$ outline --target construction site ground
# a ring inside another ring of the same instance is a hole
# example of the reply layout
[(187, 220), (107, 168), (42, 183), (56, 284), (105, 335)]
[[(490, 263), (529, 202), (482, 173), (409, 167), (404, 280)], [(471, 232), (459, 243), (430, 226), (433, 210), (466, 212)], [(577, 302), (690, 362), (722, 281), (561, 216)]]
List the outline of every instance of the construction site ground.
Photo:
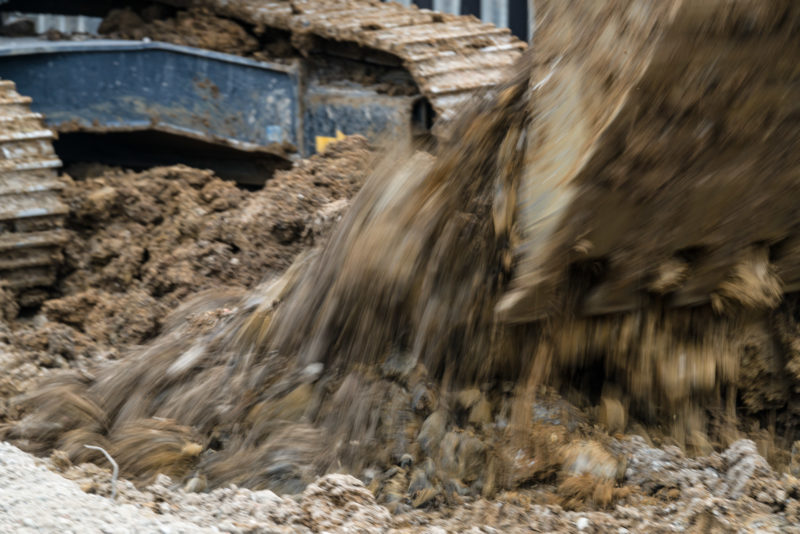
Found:
[[(549, 393), (540, 400), (545, 411), (556, 405), (559, 416), (533, 428), (534, 440), (556, 449), (568, 472), (530, 482), (486, 498), (467, 494), (453, 500), (404, 499), (401, 506), (384, 496), (390, 491), (382, 485), (378, 499), (369, 488), (369, 481), (345, 475), (327, 475), (294, 495), (227, 487), (205, 492), (199, 483), (181, 484), (164, 476), (136, 485), (123, 479), (116, 483), (117, 499), (111, 503), (111, 471), (93, 464), (74, 465), (59, 451), (37, 460), (9, 445), (0, 443), (0, 530), (11, 532), (201, 532), (575, 532), (800, 532), (800, 487), (791, 450), (774, 450), (771, 439), (756, 432), (720, 451), (691, 458), (654, 429), (628, 424), (628, 433), (610, 434), (596, 424), (596, 413)], [(333, 144), (323, 154), (298, 162), (292, 170), (279, 172), (260, 190), (250, 191), (221, 180), (208, 171), (179, 166), (135, 172), (88, 163), (67, 168), (64, 178), (70, 237), (58, 283), (40, 309), (19, 309), (9, 292), (0, 291), (0, 424), (11, 424), (21, 417), (15, 398), (31, 390), (40, 378), (67, 368), (90, 374), (102, 364), (125, 358), (129, 351), (169, 328), (169, 314), (203, 291), (208, 306), (187, 316), (198, 333), (207, 331), (230, 312), (225, 303), (286, 269), (298, 255), (318, 245), (344, 213), (375, 161), (365, 140), (353, 137)], [(383, 480), (409, 475), (402, 464), (381, 466)], [(775, 471), (758, 452), (785, 459)]]

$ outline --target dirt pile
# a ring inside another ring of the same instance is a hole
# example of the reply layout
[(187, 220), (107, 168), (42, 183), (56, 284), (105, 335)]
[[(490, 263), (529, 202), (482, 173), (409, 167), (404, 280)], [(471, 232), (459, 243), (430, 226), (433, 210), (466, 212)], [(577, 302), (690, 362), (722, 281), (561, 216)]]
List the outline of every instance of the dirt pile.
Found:
[(96, 341), (118, 347), (140, 342), (155, 334), (166, 312), (173, 310), (184, 297), (205, 289), (251, 288), (267, 276), (284, 271), (298, 252), (312, 246), (340, 215), (363, 180), (369, 151), (362, 138), (351, 138), (320, 156), (302, 162), (293, 170), (280, 172), (259, 191), (250, 193), (205, 171), (182, 166), (155, 169), (139, 173), (114, 170), (69, 183), (64, 196), (70, 208), (72, 236), (66, 248), (63, 275), (56, 290), (66, 296), (46, 302), (42, 310), (49, 319), (75, 327)]
[[(185, 297), (207, 289), (238, 294), (267, 277), (283, 271), (298, 253), (314, 245), (343, 214), (364, 179), (371, 152), (363, 138), (353, 137), (329, 146), (324, 154), (299, 162), (291, 171), (280, 171), (258, 191), (246, 191), (203, 170), (181, 166), (158, 168), (138, 173), (94, 165), (70, 168), (75, 178), (66, 177), (64, 199), (70, 209), (68, 224), (70, 235), (54, 296), (45, 302), (34, 319), (17, 318), (19, 309), (9, 292), (0, 291), (0, 353), (4, 360), (4, 375), (0, 383), (0, 421), (6, 416), (6, 400), (22, 391), (43, 370), (66, 368), (87, 369), (91, 361), (115, 358), (128, 346), (143, 343), (160, 331), (164, 319)], [(197, 324), (210, 320), (205, 313), (196, 314)]]
[[(379, 62), (355, 60), (352, 48), (334, 41), (323, 43), (301, 30), (296, 34), (254, 22), (248, 23), (240, 19), (223, 17), (206, 7), (190, 7), (186, 9), (174, 9), (161, 5), (154, 5), (135, 11), (129, 7), (111, 10), (98, 29), (102, 37), (116, 39), (151, 40), (212, 50), (270, 62), (281, 62), (303, 58), (309, 75), (317, 84), (348, 87), (353, 81), (379, 92), (394, 95), (409, 95), (418, 93), (417, 85), (401, 67), (383, 65)], [(371, 55), (365, 50), (360, 50), (356, 56)], [(235, 12), (235, 6), (226, 6)]]
[(210, 10), (203, 8), (194, 8), (190, 10), (179, 10), (170, 17), (170, 10), (164, 6), (154, 4), (138, 13), (129, 8), (112, 10), (104, 19), (98, 30), (100, 34), (113, 38), (139, 40), (144, 38), (181, 45), (201, 48), (238, 55), (248, 56), (260, 49), (259, 40), (248, 32), (239, 24), (231, 20), (214, 15)]
[[(0, 443), (0, 527), (3, 532), (97, 532), (112, 533), (147, 532), (184, 533), (227, 533), (385, 532), (392, 520), (386, 509), (376, 505), (372, 496), (357, 479), (344, 475), (332, 475), (321, 479), (311, 486), (296, 500), (282, 498), (269, 491), (254, 492), (237, 488), (225, 488), (207, 494), (187, 493), (175, 488), (169, 478), (162, 476), (152, 485), (142, 491), (137, 491), (130, 482), (122, 480), (118, 482), (119, 497), (114, 501), (100, 496), (109, 485), (107, 473), (91, 465), (73, 467), (56, 454), (51, 461), (37, 460), (6, 443)], [(48, 471), (47, 467), (59, 471), (74, 482)]]

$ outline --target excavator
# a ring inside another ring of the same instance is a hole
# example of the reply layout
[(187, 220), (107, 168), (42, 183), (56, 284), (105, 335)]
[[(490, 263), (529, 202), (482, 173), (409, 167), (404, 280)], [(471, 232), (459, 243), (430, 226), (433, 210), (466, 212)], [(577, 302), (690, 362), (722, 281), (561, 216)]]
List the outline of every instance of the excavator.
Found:
[[(674, 306), (691, 306), (710, 300), (731, 270), (769, 261), (779, 272), (785, 290), (798, 285), (792, 196), (796, 168), (786, 145), (796, 138), (780, 134), (781, 143), (764, 142), (761, 137), (788, 127), (797, 104), (794, 61), (779, 41), (786, 38), (791, 52), (791, 18), (783, 22), (783, 5), (763, 6), (735, 1), (729, 25), (707, 22), (717, 3), (702, 8), (689, 1), (676, 10), (656, 46), (639, 34), (627, 50), (628, 27), (602, 26), (607, 34), (596, 36), (590, 28), (580, 28), (582, 39), (570, 44), (548, 32), (548, 10), (537, 9), (539, 50), (576, 49), (589, 37), (614, 39), (605, 56), (594, 59), (612, 64), (604, 85), (585, 63), (564, 87), (547, 118), (563, 111), (571, 126), (544, 126), (548, 119), (535, 121), (550, 137), (535, 136), (543, 157), (525, 168), (518, 200), (521, 263), (515, 274), (516, 284), (497, 311), (515, 322), (545, 316), (548, 288), (566, 266), (581, 262), (603, 262), (602, 280), (587, 292), (584, 313), (599, 314), (634, 308), (648, 295), (665, 295)], [(299, 145), (302, 156), (314, 152), (337, 134), (424, 131), (434, 116), (441, 125), (456, 116), (469, 99), (502, 81), (526, 46), (507, 31), (468, 17), (437, 13), (384, 2), (254, 1), (188, 3), (244, 24), (263, 35), (285, 32), (304, 60), (298, 70), (314, 71), (316, 64), (335, 58), (404, 72), (415, 96), (401, 103), (370, 102), (357, 87), (330, 97), (315, 71), (297, 84), (306, 87), (302, 102), (290, 102), (285, 116), (259, 116), (247, 134), (232, 134), (250, 102), (238, 105), (232, 98), (210, 107), (214, 116), (163, 113), (176, 102), (141, 110), (149, 88), (117, 89), (116, 106), (126, 101), (141, 117), (95, 114), (85, 101), (60, 97), (51, 88), (56, 75), (63, 85), (72, 83), (65, 69), (56, 69), (45, 79), (43, 63), (95, 62), (95, 70), (107, 71), (104, 56), (120, 63), (94, 40), (68, 41), (46, 53), (23, 41), (4, 45), (0, 65), (8, 79), (23, 78), (44, 113), (55, 118), (44, 127), (41, 113), (29, 113), (30, 99), (17, 95), (13, 81), (3, 81), (5, 115), (3, 195), (2, 276), (13, 287), (43, 288), (52, 281), (65, 209), (58, 201), (55, 171), (59, 164), (50, 142), (53, 130), (109, 131), (136, 128), (183, 133), (255, 150), (290, 144)], [(759, 36), (756, 50), (746, 38), (769, 23), (776, 27), (770, 40)], [(95, 3), (70, 3), (70, 13), (102, 13)], [(238, 78), (234, 83), (264, 83), (271, 97), (282, 93), (263, 80)], [(271, 137), (264, 121), (287, 126)], [(107, 108), (115, 97), (105, 94), (97, 108)], [(52, 2), (40, 2), (42, 11), (56, 9)], [(122, 81), (136, 87), (137, 79), (122, 77)], [(340, 103), (350, 99), (357, 113)], [(587, 11), (568, 3), (567, 11)], [(770, 176), (768, 188), (757, 176)], [(39, 4), (24, 2), (27, 11)], [(626, 149), (635, 137), (635, 151)], [(22, 8), (11, 2), (4, 9)], [(215, 90), (232, 93), (232, 86)]]
[[(800, 4), (791, 0), (535, 1), (535, 36), (528, 50), (506, 32), (475, 20), (365, 0), (342, 3), (317, 1), (198, 0), (185, 3), (258, 28), (278, 28), (311, 58), (334, 41), (365, 62), (377, 52), (405, 68), (437, 117), (429, 143), (415, 144), (378, 166), (324, 249), (299, 261), (220, 329), (199, 340), (165, 337), (137, 356), (95, 377), (54, 385), (33, 397), (37, 424), (23, 425), (16, 435), (75, 452), (88, 437), (103, 439), (133, 467), (144, 465), (143, 457), (190, 427), (213, 454), (195, 461), (209, 481), (267, 487), (277, 476), (304, 477), (309, 464), (321, 468), (385, 461), (370, 448), (381, 428), (395, 458), (430, 458), (440, 471), (479, 492), (514, 484), (496, 478), (518, 472), (523, 448), (512, 450), (502, 470), (503, 456), (478, 443), (479, 428), (524, 430), (533, 410), (528, 394), (544, 383), (567, 387), (582, 380), (606, 406), (630, 406), (643, 419), (677, 422), (679, 441), (699, 443), (708, 407), (733, 414), (741, 397), (757, 411), (755, 397), (784, 403), (759, 390), (765, 377), (797, 382), (797, 320), (789, 299), (800, 287), (800, 150)], [(446, 415), (452, 405), (471, 410), (468, 417)], [(514, 390), (515, 408), (509, 412), (503, 399)], [(446, 431), (473, 422), (474, 432)]]
[[(19, 295), (23, 307), (40, 301), (55, 277), (62, 242), (65, 207), (59, 201), (56, 173), (60, 163), (51, 143), (57, 135), (64, 150), (77, 149), (83, 161), (96, 160), (102, 154), (121, 150), (105, 146), (88, 155), (85, 146), (98, 147), (99, 140), (117, 133), (150, 137), (153, 145), (168, 145), (171, 153), (190, 151), (190, 161), (246, 184), (263, 184), (264, 168), (283, 168), (294, 159), (321, 151), (328, 142), (349, 134), (363, 134), (370, 139), (421, 140), (428, 138), (435, 117), (442, 123), (456, 115), (473, 94), (499, 82), (527, 45), (505, 30), (469, 17), (444, 14), (375, 1), (337, 2), (252, 1), (187, 3), (178, 1), (123, 5), (118, 2), (0, 2), (0, 10), (11, 15), (9, 29), (29, 23), (29, 32), (7, 31), (0, 39), (0, 76), (3, 80), (4, 159), (2, 220), (0, 278)], [(82, 31), (104, 16), (103, 34), (67, 33), (33, 25), (37, 16), (58, 19), (58, 14)], [(214, 34), (222, 30), (248, 43), (246, 50), (222, 53), (213, 44)], [(158, 34), (172, 43), (149, 38), (148, 33), (166, 22), (179, 21), (171, 33), (163, 30)], [(149, 149), (135, 146), (136, 162), (119, 158), (107, 162), (124, 165), (143, 162)], [(12, 18), (19, 10), (31, 18)], [(213, 155), (199, 162), (198, 153)], [(201, 143), (184, 148), (185, 140)], [(191, 31), (182, 37), (182, 27)]]

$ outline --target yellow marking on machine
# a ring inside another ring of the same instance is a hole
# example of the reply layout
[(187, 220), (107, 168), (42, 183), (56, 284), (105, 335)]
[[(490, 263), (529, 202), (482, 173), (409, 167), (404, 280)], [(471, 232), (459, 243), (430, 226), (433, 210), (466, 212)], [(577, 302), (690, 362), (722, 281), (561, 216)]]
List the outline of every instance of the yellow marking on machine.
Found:
[(337, 128), (335, 137), (317, 136), (315, 137), (316, 147), (316, 152), (319, 153), (323, 152), (329, 143), (338, 140), (344, 139), (347, 136)]

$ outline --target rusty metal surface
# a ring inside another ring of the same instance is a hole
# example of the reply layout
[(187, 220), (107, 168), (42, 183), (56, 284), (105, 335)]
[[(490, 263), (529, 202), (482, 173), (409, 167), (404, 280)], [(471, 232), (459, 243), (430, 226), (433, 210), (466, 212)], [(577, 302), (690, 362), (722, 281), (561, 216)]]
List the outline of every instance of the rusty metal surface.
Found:
[[(385, 3), (375, 0), (293, 0), (194, 0), (191, 4), (208, 6), (219, 14), (241, 20), (257, 26), (268, 26), (292, 32), (294, 37), (313, 36), (328, 40), (353, 43), (396, 56), (413, 77), (421, 92), (428, 99), (439, 118), (448, 120), (457, 116), (460, 108), (476, 91), (493, 86), (505, 77), (508, 67), (519, 58), (526, 45), (512, 34), (510, 30), (485, 23), (474, 17), (444, 14), (390, 2)], [(166, 0), (165, 3), (177, 4), (175, 0)]]
[(55, 171), (62, 164), (52, 149), (53, 133), (43, 125), (42, 116), (29, 110), (31, 98), (18, 95), (13, 81), (1, 80), (0, 85), (0, 281), (19, 294), (22, 305), (32, 304), (38, 289), (53, 283), (65, 236), (62, 228), (67, 209), (59, 198), (60, 184)]

